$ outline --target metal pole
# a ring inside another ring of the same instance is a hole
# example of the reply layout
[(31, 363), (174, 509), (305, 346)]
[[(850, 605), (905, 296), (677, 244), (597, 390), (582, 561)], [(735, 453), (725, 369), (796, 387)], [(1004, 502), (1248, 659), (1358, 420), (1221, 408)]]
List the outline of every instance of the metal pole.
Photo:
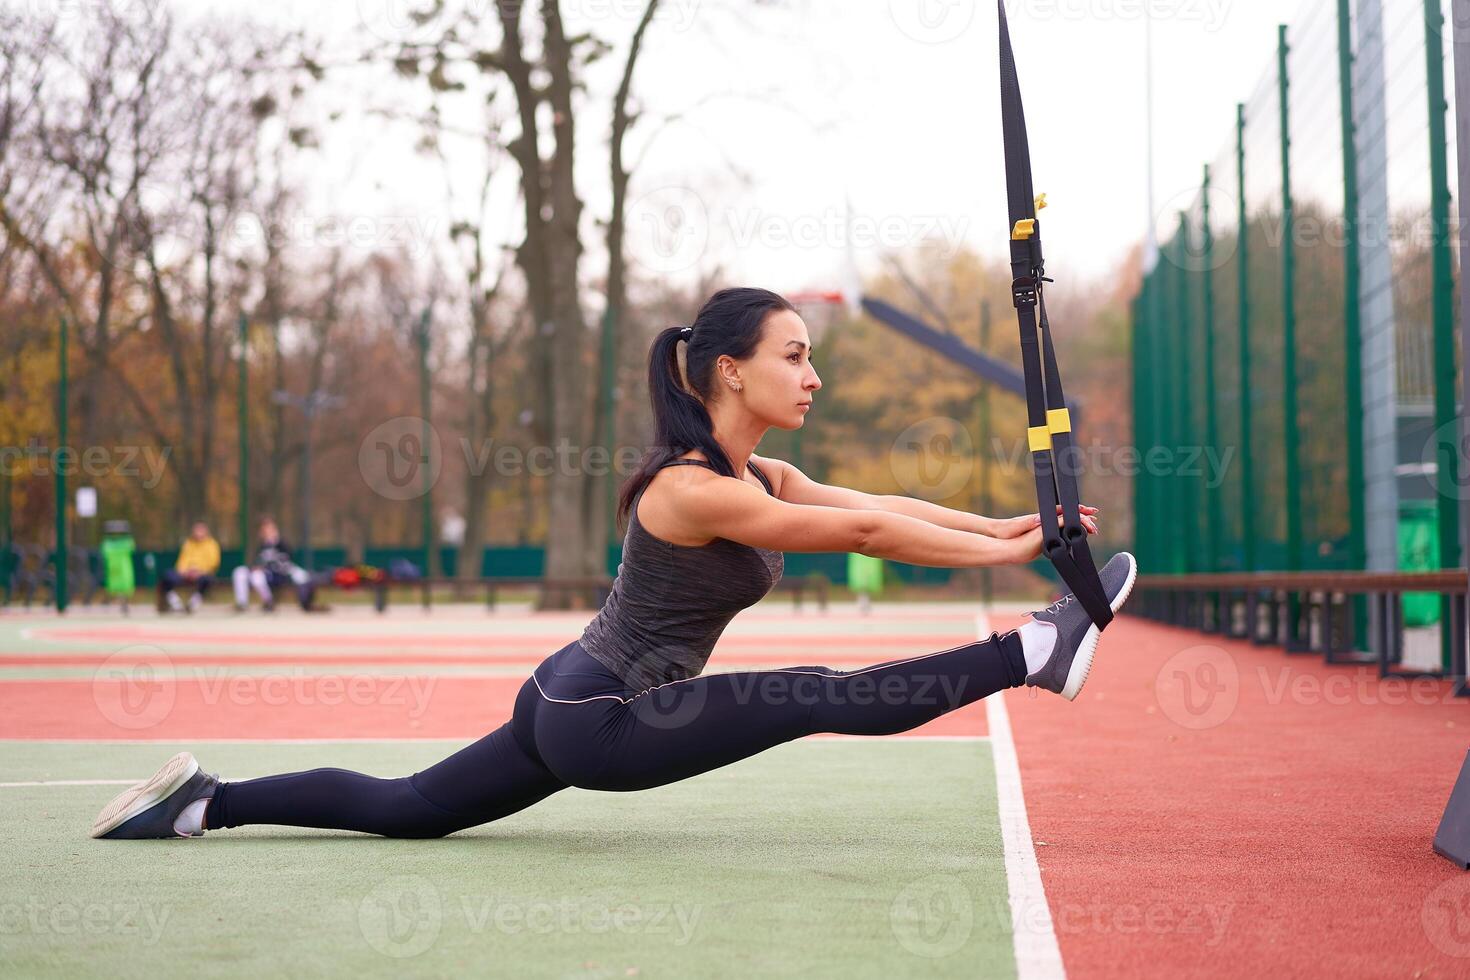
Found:
[[(1470, 0), (1451, 0), (1455, 89), (1456, 123), (1458, 162), (1458, 185), (1462, 202), (1470, 192)], [(1463, 284), (1470, 284), (1470, 235), (1465, 220), (1458, 222), (1460, 273), (1460, 331), (1462, 347), (1461, 366), (1462, 392), (1470, 392), (1470, 289)], [(1470, 527), (1470, 494), (1461, 493), (1462, 526)], [(1460, 413), (1460, 445), (1470, 444), (1470, 422)]]
[[(1130, 350), (1132, 369), (1132, 445), (1136, 453), (1141, 453), (1143, 444), (1144, 409), (1143, 398), (1144, 373), (1141, 358), (1142, 345), (1141, 328), (1141, 310), (1147, 288), (1147, 275), (1142, 280), (1139, 293), (1134, 297), (1130, 306)], [(1133, 476), (1133, 551), (1140, 563), (1148, 562), (1149, 556), (1144, 541), (1142, 515), (1146, 514), (1144, 472), (1141, 465)]]
[(8, 605), (11, 598), (11, 579), (12, 515), (12, 474), (8, 461), (0, 471), (0, 590), (3, 590), (3, 604)]
[[(1450, 234), (1450, 198), (1446, 119), (1447, 109), (1443, 43), (1444, 23), (1440, 0), (1425, 0), (1426, 59), (1429, 118), (1432, 243), (1432, 308), (1435, 364), (1434, 407), (1437, 441), (1438, 514), (1441, 568), (1457, 568), (1460, 561), (1459, 503), (1455, 499), (1459, 486), (1454, 335), (1454, 288)], [(1443, 668), (1448, 672), (1451, 664), (1451, 630), (1447, 627), (1441, 630)], [(1449, 624), (1452, 612), (1451, 597), (1441, 595), (1441, 623)]]
[(1242, 566), (1245, 571), (1256, 571), (1253, 490), (1252, 426), (1250, 370), (1251, 364), (1249, 334), (1249, 226), (1246, 199), (1245, 104), (1237, 103), (1237, 159), (1238, 221), (1237, 260), (1239, 414), (1240, 504), (1242, 520)]
[(238, 317), (238, 377), (237, 410), (239, 457), (238, 480), (238, 529), (241, 552), (241, 565), (249, 562), (249, 441), (248, 406), (248, 321), (243, 311)]
[[(428, 362), (430, 331), (430, 311), (426, 308), (421, 315), (417, 333), (421, 395), (421, 408), (422, 430), (421, 436), (423, 489), (421, 495), (421, 535), (423, 551), (423, 573), (426, 578), (431, 575), (433, 542), (432, 535), (432, 489), (431, 392)], [(424, 605), (428, 606), (431, 601), (427, 585), (423, 597)]]
[(314, 554), (311, 542), (312, 466), (314, 455), (314, 431), (316, 420), (316, 409), (315, 400), (317, 391), (309, 392), (303, 404), (303, 416), (305, 428), (302, 468), (300, 484), (301, 536), (302, 566), (309, 572), (314, 571)]
[[(1172, 443), (1175, 418), (1173, 399), (1173, 364), (1170, 346), (1168, 303), (1168, 263), (1162, 260), (1163, 246), (1160, 250), (1161, 260), (1156, 264), (1152, 279), (1150, 320), (1154, 361), (1153, 367), (1157, 396), (1153, 445), (1167, 447)], [(1153, 473), (1151, 480), (1154, 486), (1157, 509), (1152, 516), (1171, 531), (1159, 533), (1159, 562), (1155, 574), (1174, 574), (1172, 540), (1178, 528), (1172, 507), (1175, 495), (1166, 468)]]
[[(1297, 387), (1296, 380), (1296, 340), (1294, 206), (1291, 183), (1289, 63), (1288, 27), (1283, 24), (1278, 27), (1278, 67), (1282, 188), (1283, 360), (1283, 395), (1286, 519), (1286, 569), (1297, 572), (1302, 566), (1302, 548)], [(1297, 649), (1300, 606), (1297, 593), (1291, 591), (1287, 598), (1287, 625), (1286, 642), (1288, 649)]]
[[(1150, 424), (1150, 448), (1168, 445), (1172, 425), (1171, 408), (1170, 361), (1168, 355), (1168, 337), (1165, 308), (1166, 290), (1166, 264), (1159, 262), (1150, 276), (1148, 319), (1152, 376), (1153, 380), (1151, 404), (1153, 408)], [(1151, 507), (1148, 515), (1156, 522), (1154, 536), (1156, 547), (1155, 575), (1173, 571), (1170, 544), (1175, 527), (1170, 506), (1172, 495), (1163, 472), (1149, 472)]]
[(1278, 64), (1282, 193), (1283, 354), (1283, 398), (1285, 469), (1287, 570), (1299, 570), (1301, 566), (1301, 505), (1299, 487), (1298, 430), (1298, 400), (1296, 380), (1296, 339), (1294, 215), (1290, 160), (1290, 112), (1287, 25), (1279, 25)]
[(59, 322), (59, 337), (58, 360), (59, 378), (57, 400), (58, 443), (52, 459), (55, 485), (55, 604), (58, 613), (64, 613), (68, 605), (67, 558), (67, 483), (64, 463), (68, 440), (68, 321), (63, 315)]
[(1140, 461), (1138, 478), (1142, 485), (1140, 496), (1143, 506), (1135, 515), (1136, 533), (1147, 554), (1147, 568), (1151, 571), (1159, 569), (1156, 524), (1158, 517), (1156, 505), (1155, 482), (1145, 461), (1147, 450), (1155, 444), (1158, 418), (1157, 380), (1152, 371), (1152, 361), (1156, 344), (1154, 326), (1151, 316), (1154, 288), (1153, 279), (1152, 275), (1144, 278), (1144, 291), (1139, 300), (1138, 328), (1135, 332), (1135, 343), (1138, 348), (1138, 359), (1143, 378), (1139, 395), (1142, 423), (1138, 425), (1137, 447)]
[[(1171, 309), (1173, 287), (1170, 264), (1164, 254), (1171, 246), (1166, 242), (1160, 249), (1161, 260), (1157, 265), (1157, 305), (1155, 322), (1157, 343), (1160, 354), (1159, 376), (1161, 387), (1160, 444), (1170, 449), (1177, 444), (1178, 421), (1177, 388), (1179, 383), (1174, 352), (1173, 313)], [(1171, 468), (1158, 474), (1157, 482), (1161, 495), (1160, 515), (1165, 526), (1176, 531), (1163, 536), (1160, 572), (1178, 575), (1175, 541), (1179, 536), (1180, 524), (1177, 509), (1178, 495)]]
[[(1213, 272), (1214, 243), (1211, 222), (1210, 196), (1211, 184), (1211, 170), (1209, 165), (1204, 165), (1202, 195), (1202, 289), (1204, 344), (1204, 383), (1206, 422), (1205, 445), (1209, 450), (1217, 452), (1219, 443), (1216, 410), (1215, 347), (1215, 308)], [(1219, 487), (1206, 485), (1208, 521), (1206, 569), (1211, 572), (1220, 572), (1220, 530), (1221, 524)]]
[[(1359, 293), (1361, 281), (1361, 258), (1359, 252), (1359, 212), (1358, 165), (1353, 89), (1352, 8), (1351, 0), (1338, 0), (1338, 36), (1340, 107), (1342, 142), (1344, 201), (1344, 314), (1345, 391), (1349, 524), (1349, 568), (1363, 571), (1367, 566), (1366, 534), (1365, 469), (1363, 438), (1362, 317)], [(1362, 647), (1368, 636), (1368, 608), (1366, 595), (1352, 598), (1354, 647)]]
[[(1194, 387), (1191, 370), (1193, 360), (1189, 347), (1190, 315), (1188, 263), (1189, 233), (1187, 214), (1181, 210), (1175, 240), (1173, 244), (1174, 261), (1170, 276), (1174, 283), (1173, 304), (1174, 323), (1171, 331), (1177, 380), (1176, 436), (1171, 448), (1175, 455), (1197, 442), (1192, 409)], [(1192, 482), (1176, 470), (1174, 475), (1179, 522), (1175, 525), (1184, 532), (1175, 536), (1176, 550), (1175, 572), (1186, 574), (1196, 571), (1195, 550), (1198, 539), (1197, 529), (1198, 509), (1192, 495)]]

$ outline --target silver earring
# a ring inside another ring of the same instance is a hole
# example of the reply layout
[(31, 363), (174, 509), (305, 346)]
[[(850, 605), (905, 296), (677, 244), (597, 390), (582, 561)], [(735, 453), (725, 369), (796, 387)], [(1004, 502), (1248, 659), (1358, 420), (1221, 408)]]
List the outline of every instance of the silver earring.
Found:
[(743, 386), (735, 384), (732, 380), (731, 382), (727, 382), (734, 391), (738, 393), (743, 390)]

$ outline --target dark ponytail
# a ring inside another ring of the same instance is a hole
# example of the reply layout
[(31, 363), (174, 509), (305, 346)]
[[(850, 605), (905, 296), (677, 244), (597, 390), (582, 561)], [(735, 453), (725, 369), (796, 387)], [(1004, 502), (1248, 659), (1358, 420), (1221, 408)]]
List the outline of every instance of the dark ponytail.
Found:
[(668, 327), (655, 337), (649, 355), (648, 385), (655, 426), (654, 442), (620, 492), (617, 516), (620, 527), (625, 525), (634, 500), (663, 464), (692, 450), (700, 450), (716, 472), (726, 476), (738, 476), (724, 451), (714, 439), (711, 419), (705, 405), (714, 394), (715, 364), (722, 354), (739, 361), (750, 357), (761, 340), (764, 321), (773, 312), (795, 310), (789, 302), (772, 291), (755, 288), (732, 288), (719, 291), (703, 305), (691, 326), (686, 350), (687, 388), (681, 377), (678, 359), (679, 342), (685, 338), (685, 327)]

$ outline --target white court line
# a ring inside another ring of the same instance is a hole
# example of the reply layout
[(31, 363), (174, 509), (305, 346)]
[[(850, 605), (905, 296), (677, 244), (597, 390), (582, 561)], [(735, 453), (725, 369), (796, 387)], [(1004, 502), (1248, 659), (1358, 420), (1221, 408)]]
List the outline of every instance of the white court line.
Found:
[[(1025, 804), (1017, 755), (1002, 690), (986, 698), (987, 719), (997, 782), (997, 798), (1012, 919), (1013, 941), (1018, 980), (1064, 980), (1065, 973), (1058, 942), (1040, 874)], [(977, 636), (986, 638), (992, 633), (987, 614), (983, 610), (976, 614)]]

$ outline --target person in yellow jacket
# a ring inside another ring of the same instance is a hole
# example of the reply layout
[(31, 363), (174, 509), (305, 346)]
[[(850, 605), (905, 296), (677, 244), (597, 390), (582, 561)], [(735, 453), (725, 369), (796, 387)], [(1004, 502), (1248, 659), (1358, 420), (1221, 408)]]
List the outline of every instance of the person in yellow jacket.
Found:
[[(189, 536), (182, 545), (174, 568), (164, 571), (160, 583), (168, 608), (174, 611), (195, 611), (202, 603), (221, 562), (220, 546), (203, 521), (194, 522)], [(177, 590), (182, 586), (192, 586), (194, 590), (186, 607)]]

